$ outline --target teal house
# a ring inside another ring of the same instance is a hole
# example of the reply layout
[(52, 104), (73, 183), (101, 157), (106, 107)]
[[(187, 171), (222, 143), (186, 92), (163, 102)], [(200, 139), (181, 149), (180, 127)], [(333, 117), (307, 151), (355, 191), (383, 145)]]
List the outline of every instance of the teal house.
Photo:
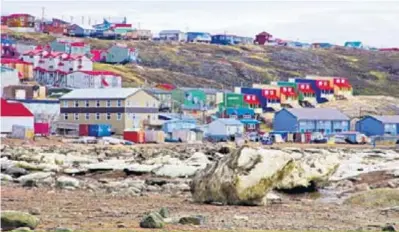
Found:
[(124, 64), (134, 62), (136, 62), (138, 54), (137, 49), (133, 48), (126, 47), (118, 45), (113, 45), (112, 47), (107, 50), (105, 60), (106, 63), (115, 64)]
[(90, 44), (89, 44), (82, 42), (63, 41), (59, 41), (55, 40), (50, 43), (51, 50), (57, 52), (62, 52), (70, 54), (79, 55), (90, 54), (90, 48), (91, 50)]

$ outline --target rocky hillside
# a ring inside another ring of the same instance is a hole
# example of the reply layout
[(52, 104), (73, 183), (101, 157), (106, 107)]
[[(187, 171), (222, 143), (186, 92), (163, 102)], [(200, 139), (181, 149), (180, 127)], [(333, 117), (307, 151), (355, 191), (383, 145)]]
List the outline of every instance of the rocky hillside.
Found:
[[(138, 48), (140, 61), (138, 65), (116, 66), (95, 66), (95, 68), (113, 70), (123, 74), (126, 86), (134, 86), (146, 83), (163, 82), (171, 83), (181, 86), (231, 88), (238, 85), (249, 85), (254, 82), (263, 83), (278, 80), (286, 80), (291, 77), (300, 76), (311, 74), (348, 77), (353, 85), (356, 94), (369, 95), (388, 95), (399, 96), (399, 52), (376, 52), (347, 50), (340, 48), (329, 50), (308, 50), (280, 47), (258, 46), (253, 45), (241, 46), (222, 46), (198, 44), (163, 44), (152, 42), (121, 42)], [(54, 39), (41, 35), (16, 34), (19, 40), (29, 40), (34, 43), (44, 43)], [(88, 39), (87, 42), (91, 43), (93, 48), (105, 48), (111, 45), (114, 41)]]

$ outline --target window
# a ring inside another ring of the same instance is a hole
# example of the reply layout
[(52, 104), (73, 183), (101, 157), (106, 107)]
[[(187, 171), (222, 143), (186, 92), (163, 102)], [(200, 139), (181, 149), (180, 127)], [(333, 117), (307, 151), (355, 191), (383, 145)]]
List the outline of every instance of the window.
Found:
[(75, 120), (79, 120), (79, 114), (77, 113), (75, 113), (75, 117), (74, 118)]
[(88, 107), (89, 107), (89, 101), (87, 99), (85, 102), (85, 106)]
[(229, 116), (230, 118), (237, 119), (237, 115), (233, 114)]
[(256, 129), (256, 125), (254, 124), (248, 124), (247, 128), (252, 130), (255, 129)]
[(85, 119), (88, 120), (90, 119), (90, 114), (88, 113), (85, 114)]
[(66, 113), (64, 113), (64, 120), (68, 120), (68, 114)]
[(117, 100), (117, 106), (120, 107), (122, 106), (122, 101), (121, 100)]
[(79, 101), (75, 101), (75, 107), (79, 107)]
[(251, 117), (251, 115), (250, 114), (247, 114), (243, 115), (243, 118), (246, 119), (250, 119)]
[(96, 120), (100, 120), (100, 113), (96, 113)]
[(100, 107), (100, 101), (98, 99), (96, 102), (96, 106), (99, 107)]
[(107, 100), (107, 107), (111, 107), (111, 101), (109, 100)]
[(121, 120), (122, 116), (122, 114), (121, 113), (117, 113), (117, 120)]
[(107, 120), (111, 120), (111, 113), (107, 113)]
[(63, 105), (64, 107), (68, 107), (68, 101), (63, 101)]
[(149, 102), (146, 102), (146, 107), (149, 107)]

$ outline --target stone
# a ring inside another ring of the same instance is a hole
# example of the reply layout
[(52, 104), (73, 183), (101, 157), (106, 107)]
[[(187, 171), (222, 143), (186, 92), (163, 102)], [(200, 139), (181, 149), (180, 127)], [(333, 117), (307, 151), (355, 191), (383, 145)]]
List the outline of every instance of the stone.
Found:
[(150, 185), (146, 187), (146, 191), (151, 192), (158, 192), (162, 189), (158, 186), (154, 186)]
[(204, 153), (200, 152), (195, 152), (190, 158), (185, 161), (185, 162), (187, 165), (199, 167), (200, 169), (204, 169), (205, 168), (207, 164), (211, 163), (210, 162), (208, 158)]
[(173, 178), (182, 177), (189, 177), (194, 176), (198, 169), (198, 167), (191, 166), (183, 164), (178, 165), (170, 164), (166, 164), (157, 169), (156, 168), (153, 172), (156, 176), (160, 176)]
[(59, 227), (55, 229), (54, 232), (73, 232), (73, 230), (68, 228), (65, 228)]
[(355, 185), (354, 189), (356, 190), (354, 191), (366, 191), (370, 190), (370, 188), (368, 184), (367, 183), (363, 183), (361, 184)]
[(200, 215), (196, 215), (198, 216), (193, 216), (181, 217), (179, 221), (180, 224), (187, 225), (189, 224), (194, 225), (202, 225), (204, 222), (204, 217)]
[(31, 208), (27, 211), (31, 214), (34, 215), (40, 215), (41, 213), (39, 208)]
[(281, 197), (276, 194), (272, 192), (268, 192), (270, 193), (267, 193), (265, 198), (267, 203), (268, 202), (269, 202), (273, 204), (277, 203), (281, 203), (282, 201)]
[(396, 232), (399, 231), (399, 226), (392, 224), (389, 224), (385, 225), (382, 229), (382, 231), (392, 231)]
[(80, 169), (76, 168), (67, 168), (63, 170), (63, 173), (70, 175), (80, 175), (86, 173), (87, 171), (86, 169), (78, 168)]
[(169, 216), (169, 210), (166, 208), (164, 207), (160, 209), (159, 214), (164, 218), (169, 218), (170, 214)]
[(150, 173), (155, 169), (160, 167), (160, 165), (156, 165), (138, 164), (133, 164), (131, 165), (130, 165), (126, 168), (124, 170), (125, 173), (129, 175), (131, 174), (134, 175), (141, 175)]
[(12, 176), (6, 174), (0, 173), (0, 177), (1, 181), (12, 181), (13, 180)]
[(50, 172), (36, 172), (26, 175), (22, 176), (17, 179), (18, 182), (22, 184), (22, 186), (29, 187), (34, 187), (39, 185), (40, 184), (49, 184), (49, 181), (51, 181), (54, 174)]
[(27, 227), (31, 229), (35, 229), (38, 225), (40, 220), (36, 217), (27, 213), (16, 211), (2, 211), (1, 214), (1, 229), (4, 230), (11, 230), (16, 229), (22, 227)]
[(71, 187), (78, 188), (80, 184), (80, 181), (78, 179), (66, 176), (62, 176), (57, 178), (56, 183), (59, 188)]
[(16, 178), (20, 177), (21, 176), (25, 175), (29, 173), (26, 169), (17, 167), (11, 167), (7, 168), (4, 172), (4, 174), (7, 174), (12, 176)]
[(143, 228), (163, 228), (164, 226), (164, 222), (162, 217), (159, 213), (155, 212), (153, 212), (145, 216), (144, 217), (140, 223), (140, 227)]
[(198, 172), (191, 182), (191, 191), (194, 202), (210, 203), (215, 202), (224, 204), (239, 205), (265, 205), (265, 195), (272, 189), (288, 175), (289, 175), (294, 168), (294, 162), (288, 154), (278, 150), (262, 149), (255, 149), (244, 146), (219, 160), (212, 165), (208, 165), (204, 170)]
[(162, 186), (166, 184), (167, 184), (167, 180), (166, 179), (156, 178), (150, 178), (145, 180), (145, 184), (150, 185), (155, 185)]
[(16, 229), (15, 229), (10, 232), (28, 232), (33, 231), (28, 227), (21, 227)]
[(234, 217), (232, 217), (236, 220), (243, 221), (248, 221), (249, 219), (249, 217), (244, 215), (234, 215)]
[(87, 164), (83, 166), (86, 170), (87, 169), (92, 172), (101, 171), (102, 171), (123, 170), (128, 167), (128, 166), (124, 160), (120, 160), (115, 159), (111, 160), (108, 160), (103, 162)]

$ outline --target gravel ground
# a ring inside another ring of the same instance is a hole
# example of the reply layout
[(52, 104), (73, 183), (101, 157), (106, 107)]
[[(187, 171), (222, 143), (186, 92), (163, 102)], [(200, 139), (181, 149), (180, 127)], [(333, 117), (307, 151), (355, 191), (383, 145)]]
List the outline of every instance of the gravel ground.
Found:
[(108, 194), (97, 194), (86, 191), (76, 190), (77, 191), (55, 190), (43, 188), (23, 188), (10, 185), (1, 187), (1, 210), (16, 210), (27, 211), (34, 209), (39, 210), (41, 222), (38, 229), (48, 229), (58, 227), (64, 227), (89, 231), (96, 231), (100, 230), (113, 231), (121, 230), (121, 228), (132, 230), (139, 230), (139, 221), (146, 212), (158, 210), (162, 207), (167, 207), (173, 217), (192, 215), (205, 215), (205, 224), (198, 226), (187, 226), (172, 224), (166, 226), (166, 230), (194, 230), (198, 231), (209, 230), (301, 230), (354, 230), (362, 228), (381, 230), (380, 225), (399, 221), (399, 213), (383, 214), (379, 209), (371, 209), (342, 205), (334, 203), (325, 203), (305, 197), (299, 198), (284, 197), (281, 204), (273, 204), (261, 207), (201, 205), (191, 202), (190, 196), (182, 197), (176, 197), (165, 195), (155, 195), (136, 197), (130, 197), (112, 196)]

